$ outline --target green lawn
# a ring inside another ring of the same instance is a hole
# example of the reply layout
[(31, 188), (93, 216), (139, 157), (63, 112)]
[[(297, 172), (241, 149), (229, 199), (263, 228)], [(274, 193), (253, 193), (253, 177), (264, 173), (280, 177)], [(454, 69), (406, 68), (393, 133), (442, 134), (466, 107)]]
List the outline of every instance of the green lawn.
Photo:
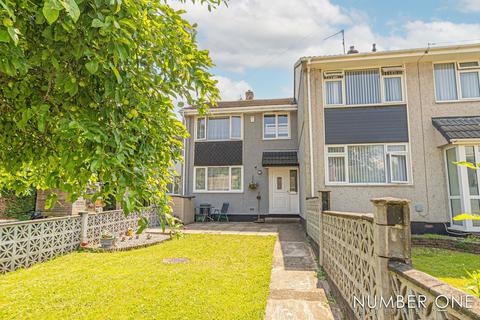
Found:
[(480, 270), (480, 256), (474, 254), (458, 252), (447, 250), (431, 248), (412, 247), (413, 266), (417, 269), (433, 276), (451, 285), (468, 293), (472, 293), (467, 288), (470, 281), (465, 270), (471, 271)]
[[(223, 319), (262, 319), (268, 294), (275, 237), (232, 235), (186, 235), (183, 239), (169, 241), (151, 247), (123, 252), (109, 253), (74, 253), (37, 265), (25, 270), (20, 270), (0, 276), (0, 319)], [(162, 263), (163, 258), (188, 257), (190, 263), (170, 265)]]

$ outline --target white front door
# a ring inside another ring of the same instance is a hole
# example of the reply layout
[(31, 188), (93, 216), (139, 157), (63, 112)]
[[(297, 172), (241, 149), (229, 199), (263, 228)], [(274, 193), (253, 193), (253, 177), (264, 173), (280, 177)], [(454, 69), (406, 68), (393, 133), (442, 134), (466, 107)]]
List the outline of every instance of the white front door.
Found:
[(269, 168), (269, 213), (274, 214), (298, 214), (299, 212), (298, 178), (298, 168), (285, 168)]

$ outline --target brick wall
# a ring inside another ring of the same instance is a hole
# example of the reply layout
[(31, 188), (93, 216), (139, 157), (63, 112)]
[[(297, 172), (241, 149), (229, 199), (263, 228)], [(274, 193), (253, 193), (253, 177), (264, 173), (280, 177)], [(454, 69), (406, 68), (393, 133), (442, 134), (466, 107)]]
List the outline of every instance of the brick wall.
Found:
[(1, 197), (0, 198), (0, 219), (7, 217), (5, 216), (6, 204), (6, 199)]
[(457, 251), (478, 254), (480, 254), (480, 243), (475, 243), (464, 241), (464, 238), (444, 239), (426, 238), (412, 236), (412, 245), (420, 247), (429, 247)]
[(67, 193), (59, 191), (56, 191), (58, 195), (58, 202), (53, 209), (45, 210), (45, 201), (48, 195), (52, 191), (46, 191), (38, 190), (37, 192), (36, 207), (36, 211), (44, 212), (47, 216), (64, 216), (72, 214), (72, 204), (66, 200), (67, 197)]

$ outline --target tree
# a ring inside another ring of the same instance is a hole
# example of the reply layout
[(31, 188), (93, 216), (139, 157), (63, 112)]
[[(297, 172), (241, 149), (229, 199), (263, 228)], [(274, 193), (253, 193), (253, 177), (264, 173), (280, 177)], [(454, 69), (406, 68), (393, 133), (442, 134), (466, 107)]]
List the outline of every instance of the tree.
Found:
[[(0, 186), (24, 195), (33, 186), (39, 189), (57, 189), (68, 192), (70, 202), (80, 197), (109, 199), (113, 195), (127, 213), (140, 208), (147, 202), (155, 204), (167, 212), (166, 186), (171, 176), (170, 169), (174, 162), (181, 160), (182, 140), (187, 134), (183, 124), (175, 117), (173, 101), (178, 99), (199, 107), (202, 112), (210, 105), (215, 105), (218, 95), (216, 84), (208, 70), (213, 64), (207, 51), (199, 49), (196, 43), (196, 27), (182, 17), (183, 11), (175, 11), (164, 1), (131, 0), (0, 0)], [(85, 192), (88, 186), (98, 182), (103, 184), (100, 192), (90, 195)], [(200, 0), (211, 9), (221, 4), (221, 0)], [(57, 201), (54, 195), (46, 202), (50, 208)]]

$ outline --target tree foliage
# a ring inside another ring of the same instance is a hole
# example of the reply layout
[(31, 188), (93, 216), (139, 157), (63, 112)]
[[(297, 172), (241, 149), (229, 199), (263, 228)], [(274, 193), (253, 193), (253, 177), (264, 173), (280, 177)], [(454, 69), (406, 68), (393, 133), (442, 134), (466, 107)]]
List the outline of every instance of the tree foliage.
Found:
[[(32, 185), (39, 189), (57, 189), (68, 192), (71, 202), (79, 197), (108, 199), (112, 194), (127, 212), (138, 209), (147, 202), (166, 207), (165, 189), (171, 175), (170, 170), (174, 162), (181, 159), (181, 139), (187, 135), (185, 128), (175, 115), (173, 101), (179, 99), (198, 106), (202, 111), (218, 99), (216, 84), (208, 70), (213, 65), (207, 50), (199, 50), (196, 41), (196, 27), (182, 17), (183, 11), (174, 11), (166, 1), (129, 0), (0, 0), (0, 187), (26, 194)], [(103, 182), (102, 191), (89, 196), (85, 191), (90, 183)], [(209, 9), (220, 5), (220, 0), (201, 0)], [(54, 195), (48, 200), (48, 206), (52, 206), (56, 200)]]

